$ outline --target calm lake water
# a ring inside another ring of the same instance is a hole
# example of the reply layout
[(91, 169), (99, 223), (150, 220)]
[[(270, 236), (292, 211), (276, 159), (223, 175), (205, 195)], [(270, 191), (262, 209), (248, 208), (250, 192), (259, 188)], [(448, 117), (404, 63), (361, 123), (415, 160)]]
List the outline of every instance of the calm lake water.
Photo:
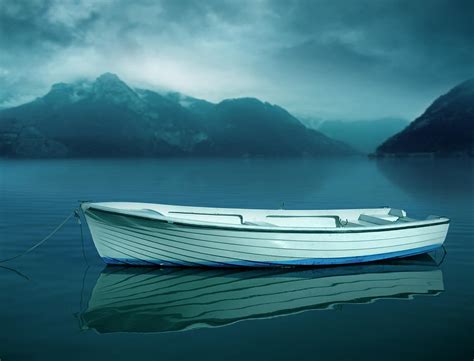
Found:
[(56, 235), (35, 251), (12, 262), (0, 264), (0, 360), (131, 360), (135, 359), (276, 360), (318, 359), (325, 360), (400, 360), (472, 360), (474, 352), (474, 177), (472, 159), (369, 160), (362, 158), (325, 160), (187, 160), (0, 160), (0, 260), (19, 253), (48, 234), (78, 205), (77, 200), (112, 201), (133, 201), (208, 206), (264, 208), (351, 208), (389, 206), (406, 209), (411, 216), (444, 215), (452, 220), (446, 243), (447, 254), (443, 261), (441, 253), (395, 262), (326, 268), (258, 271), (121, 269), (106, 267), (97, 255), (86, 226), (82, 243), (79, 225), (71, 219)]

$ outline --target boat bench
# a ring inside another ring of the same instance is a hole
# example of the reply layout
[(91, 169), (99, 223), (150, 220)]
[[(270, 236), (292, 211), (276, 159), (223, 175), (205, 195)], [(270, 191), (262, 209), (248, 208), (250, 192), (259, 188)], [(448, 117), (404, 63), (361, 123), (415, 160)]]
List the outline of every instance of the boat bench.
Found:
[(239, 214), (215, 213), (194, 212), (172, 211), (167, 212), (170, 216), (177, 215), (184, 215), (187, 217), (182, 217), (188, 220), (194, 220), (208, 222), (212, 222), (232, 224), (244, 224), (243, 216)]
[(230, 224), (269, 227), (305, 227), (312, 228), (317, 227), (326, 228), (349, 227), (368, 227), (376, 225), (387, 225), (396, 223), (413, 222), (418, 220), (407, 217), (405, 211), (395, 210), (386, 214), (360, 214), (357, 220), (348, 221), (348, 220), (341, 221), (340, 217), (336, 215), (266, 215), (264, 220), (256, 219), (245, 220), (243, 214), (225, 213), (189, 212), (179, 211), (170, 211), (167, 213), (171, 216), (175, 215), (179, 218), (207, 222), (212, 222)]
[(385, 225), (397, 223), (415, 222), (419, 220), (412, 218), (404, 216), (397, 216), (389, 214), (387, 215), (373, 215), (361, 214), (358, 219), (361, 225)]
[(244, 221), (243, 225), (260, 226), (275, 226), (277, 225), (268, 222), (256, 221)]
[(419, 220), (413, 218), (407, 217), (400, 217), (397, 222), (401, 223), (406, 222), (415, 222)]
[(383, 225), (392, 224), (399, 219), (399, 217), (390, 215), (381, 215), (383, 216), (377, 215), (373, 215), (361, 214), (358, 219), (360, 221), (376, 225)]
[(183, 217), (188, 220), (194, 220), (208, 222), (213, 222), (231, 224), (238, 224), (254, 226), (287, 227), (314, 227), (333, 228), (342, 226), (340, 217), (335, 215), (324, 215), (320, 216), (310, 215), (269, 215), (265, 216), (265, 220), (253, 219), (249, 220), (245, 220), (243, 215), (230, 213), (216, 213), (194, 212), (170, 211), (167, 213), (171, 216)]
[(341, 221), (339, 216), (333, 215), (271, 215), (267, 215), (266, 218), (274, 225), (284, 227), (319, 227), (328, 228), (341, 227)]

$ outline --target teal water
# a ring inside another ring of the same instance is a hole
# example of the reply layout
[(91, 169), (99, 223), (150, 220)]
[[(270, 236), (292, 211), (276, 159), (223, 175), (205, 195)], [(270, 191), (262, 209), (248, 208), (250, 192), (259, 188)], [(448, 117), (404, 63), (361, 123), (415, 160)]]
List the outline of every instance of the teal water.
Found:
[(134, 201), (206, 206), (267, 208), (352, 208), (388, 206), (406, 209), (412, 217), (422, 217), (432, 214), (448, 216), (452, 221), (446, 244), (447, 254), (443, 261), (439, 251), (430, 258), (422, 257), (396, 262), (319, 269), (258, 272), (179, 270), (109, 269), (98, 258), (86, 227), (82, 245), (79, 225), (71, 220), (51, 239), (32, 253), (9, 263), (0, 264), (0, 360), (128, 360), (132, 359), (281, 360), (309, 359), (336, 360), (372, 359), (377, 360), (471, 360), (474, 355), (474, 172), (472, 160), (452, 159), (372, 160), (353, 158), (325, 160), (232, 160), (224, 159), (116, 160), (0, 160), (0, 260), (19, 253), (46, 235), (78, 205), (77, 200), (112, 201)]

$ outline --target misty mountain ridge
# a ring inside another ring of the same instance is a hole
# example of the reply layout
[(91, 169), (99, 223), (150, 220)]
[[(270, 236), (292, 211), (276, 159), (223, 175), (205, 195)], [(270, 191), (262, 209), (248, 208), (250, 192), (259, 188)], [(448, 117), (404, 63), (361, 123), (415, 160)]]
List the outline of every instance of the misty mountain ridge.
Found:
[(386, 117), (375, 119), (349, 120), (329, 120), (318, 118), (314, 118), (300, 117), (299, 119), (309, 128), (315, 129), (329, 137), (343, 142), (349, 145), (363, 153), (368, 154), (373, 153), (380, 144), (387, 139), (405, 128), (409, 123), (407, 119), (392, 117)]
[(439, 97), (428, 107), (424, 113), (403, 130), (387, 140), (377, 150), (377, 155), (399, 155), (421, 153), (427, 153), (443, 155), (474, 155), (474, 77), (456, 86), (445, 94)]
[(72, 83), (55, 83), (47, 94), (31, 102), (12, 108), (0, 110), (0, 155), (15, 157), (69, 157), (100, 156), (106, 157), (125, 156), (188, 156), (192, 155), (213, 156), (312, 156), (345, 155), (356, 153), (352, 148), (341, 142), (329, 138), (317, 131), (308, 129), (283, 108), (251, 98), (228, 99), (216, 104), (177, 93), (161, 93), (146, 89), (136, 89), (129, 86), (114, 74), (104, 73), (94, 81), (84, 80)]

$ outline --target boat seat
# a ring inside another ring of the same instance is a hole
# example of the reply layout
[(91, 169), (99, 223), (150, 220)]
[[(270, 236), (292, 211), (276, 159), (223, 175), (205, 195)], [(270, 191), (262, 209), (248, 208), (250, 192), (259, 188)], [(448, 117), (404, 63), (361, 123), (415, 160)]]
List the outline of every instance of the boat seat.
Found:
[(388, 214), (392, 216), (401, 217), (406, 217), (406, 212), (404, 210), (393, 208), (391, 208)]
[(341, 222), (339, 216), (329, 215), (316, 216), (312, 215), (294, 215), (296, 216), (288, 215), (267, 215), (265, 219), (270, 219), (273, 225), (284, 227), (313, 227), (332, 228), (341, 226)]
[(387, 216), (361, 214), (359, 217), (359, 221), (361, 221), (377, 225), (383, 225), (392, 224), (399, 219), (399, 217), (387, 215)]
[(268, 222), (254, 221), (252, 222), (246, 221), (242, 224), (246, 225), (257, 226), (270, 226), (274, 227), (277, 225)]
[(405, 222), (415, 222), (419, 220), (413, 218), (407, 217), (400, 217), (398, 220), (398, 222), (402, 223)]
[(244, 224), (243, 216), (239, 214), (217, 213), (195, 212), (173, 211), (169, 211), (168, 213), (171, 217), (180, 218), (188, 220), (192, 220), (215, 223), (238, 224)]

